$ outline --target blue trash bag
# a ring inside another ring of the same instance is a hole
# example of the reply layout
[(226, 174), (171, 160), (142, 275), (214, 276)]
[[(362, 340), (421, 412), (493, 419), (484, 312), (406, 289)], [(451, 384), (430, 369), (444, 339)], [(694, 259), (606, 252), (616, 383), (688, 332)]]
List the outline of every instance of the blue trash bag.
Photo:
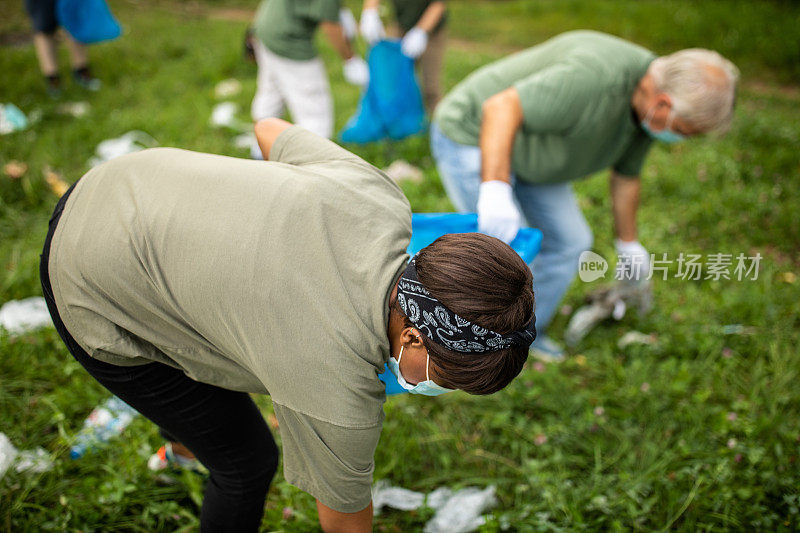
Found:
[[(470, 233), (478, 231), (477, 220), (477, 214), (440, 213), (432, 214), (420, 214), (414, 213), (412, 217), (412, 235), (407, 252), (412, 256), (441, 236), (450, 233)], [(510, 245), (523, 259), (526, 263), (530, 264), (540, 249), (542, 238), (542, 231), (532, 228), (522, 228)], [(387, 395), (391, 395), (405, 392), (386, 365), (384, 371), (379, 377), (386, 385), (385, 391)]]
[(399, 40), (381, 40), (372, 47), (367, 58), (370, 77), (369, 84), (362, 94), (356, 114), (349, 120), (340, 134), (340, 141), (350, 143), (367, 143), (389, 138), (397, 140), (422, 132), (426, 127), (425, 113), (421, 94), (414, 70), (414, 60), (402, 54)]
[(86, 44), (90, 44), (115, 39), (121, 35), (121, 27), (113, 16), (105, 0), (58, 0), (56, 4), (56, 13), (60, 24), (76, 41)]

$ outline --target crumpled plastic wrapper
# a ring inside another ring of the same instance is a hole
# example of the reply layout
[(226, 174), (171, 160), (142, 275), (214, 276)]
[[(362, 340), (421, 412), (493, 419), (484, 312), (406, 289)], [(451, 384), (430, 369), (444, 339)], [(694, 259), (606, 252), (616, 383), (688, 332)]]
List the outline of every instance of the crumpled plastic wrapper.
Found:
[(386, 480), (380, 480), (373, 486), (373, 504), (374, 514), (378, 515), (384, 506), (404, 511), (416, 510), (425, 505), (437, 511), (424, 527), (423, 533), (466, 533), (474, 531), (486, 522), (482, 514), (496, 505), (495, 486), (490, 486), (484, 489), (469, 487), (455, 491), (445, 487), (438, 488), (427, 495), (399, 487), (394, 487)]

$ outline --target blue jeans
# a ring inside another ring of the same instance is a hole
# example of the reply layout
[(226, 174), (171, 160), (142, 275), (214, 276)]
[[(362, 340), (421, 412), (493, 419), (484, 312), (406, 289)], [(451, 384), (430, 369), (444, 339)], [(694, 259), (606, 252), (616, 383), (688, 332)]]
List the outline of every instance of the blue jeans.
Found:
[[(511, 177), (516, 202), (527, 223), (532, 227), (539, 228), (543, 234), (542, 249), (530, 266), (534, 276), (536, 315), (536, 330), (542, 336), (552, 319), (563, 296), (577, 272), (580, 253), (591, 248), (593, 240), (592, 233), (578, 206), (571, 186), (567, 183), (553, 184), (534, 184), (524, 183)], [(479, 147), (459, 144), (447, 137), (434, 122), (430, 129), (431, 149), (444, 187), (451, 201), (459, 212), (476, 212), (480, 185), (481, 153)]]

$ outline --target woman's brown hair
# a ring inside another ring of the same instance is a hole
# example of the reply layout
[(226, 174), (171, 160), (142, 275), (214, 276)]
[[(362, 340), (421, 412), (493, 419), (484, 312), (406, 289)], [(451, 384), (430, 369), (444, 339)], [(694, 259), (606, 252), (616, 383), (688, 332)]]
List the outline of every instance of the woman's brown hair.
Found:
[[(510, 333), (524, 328), (530, 320), (535, 320), (531, 270), (518, 254), (509, 246), (498, 239), (478, 233), (446, 234), (422, 250), (416, 258), (416, 269), (419, 280), (434, 297), (452, 312), (484, 328), (500, 333)], [(528, 354), (528, 348), (519, 346), (480, 354), (459, 353), (446, 348), (421, 335), (441, 383), (444, 387), (460, 389), (473, 394), (490, 394), (504, 388), (521, 370)], [(396, 300), (392, 304), (392, 311), (400, 314), (405, 320), (406, 327), (414, 325), (404, 316)]]

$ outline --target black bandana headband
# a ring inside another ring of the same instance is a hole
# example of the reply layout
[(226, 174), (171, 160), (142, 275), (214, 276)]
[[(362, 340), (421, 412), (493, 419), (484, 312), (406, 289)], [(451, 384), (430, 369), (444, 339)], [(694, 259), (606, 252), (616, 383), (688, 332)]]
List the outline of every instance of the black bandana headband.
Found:
[(534, 316), (525, 328), (508, 334), (496, 333), (471, 322), (459, 316), (448, 309), (434, 297), (428, 291), (418, 279), (413, 257), (397, 284), (397, 300), (403, 312), (413, 324), (431, 340), (452, 351), (463, 353), (483, 353), (500, 350), (513, 346), (530, 346), (536, 336)]

